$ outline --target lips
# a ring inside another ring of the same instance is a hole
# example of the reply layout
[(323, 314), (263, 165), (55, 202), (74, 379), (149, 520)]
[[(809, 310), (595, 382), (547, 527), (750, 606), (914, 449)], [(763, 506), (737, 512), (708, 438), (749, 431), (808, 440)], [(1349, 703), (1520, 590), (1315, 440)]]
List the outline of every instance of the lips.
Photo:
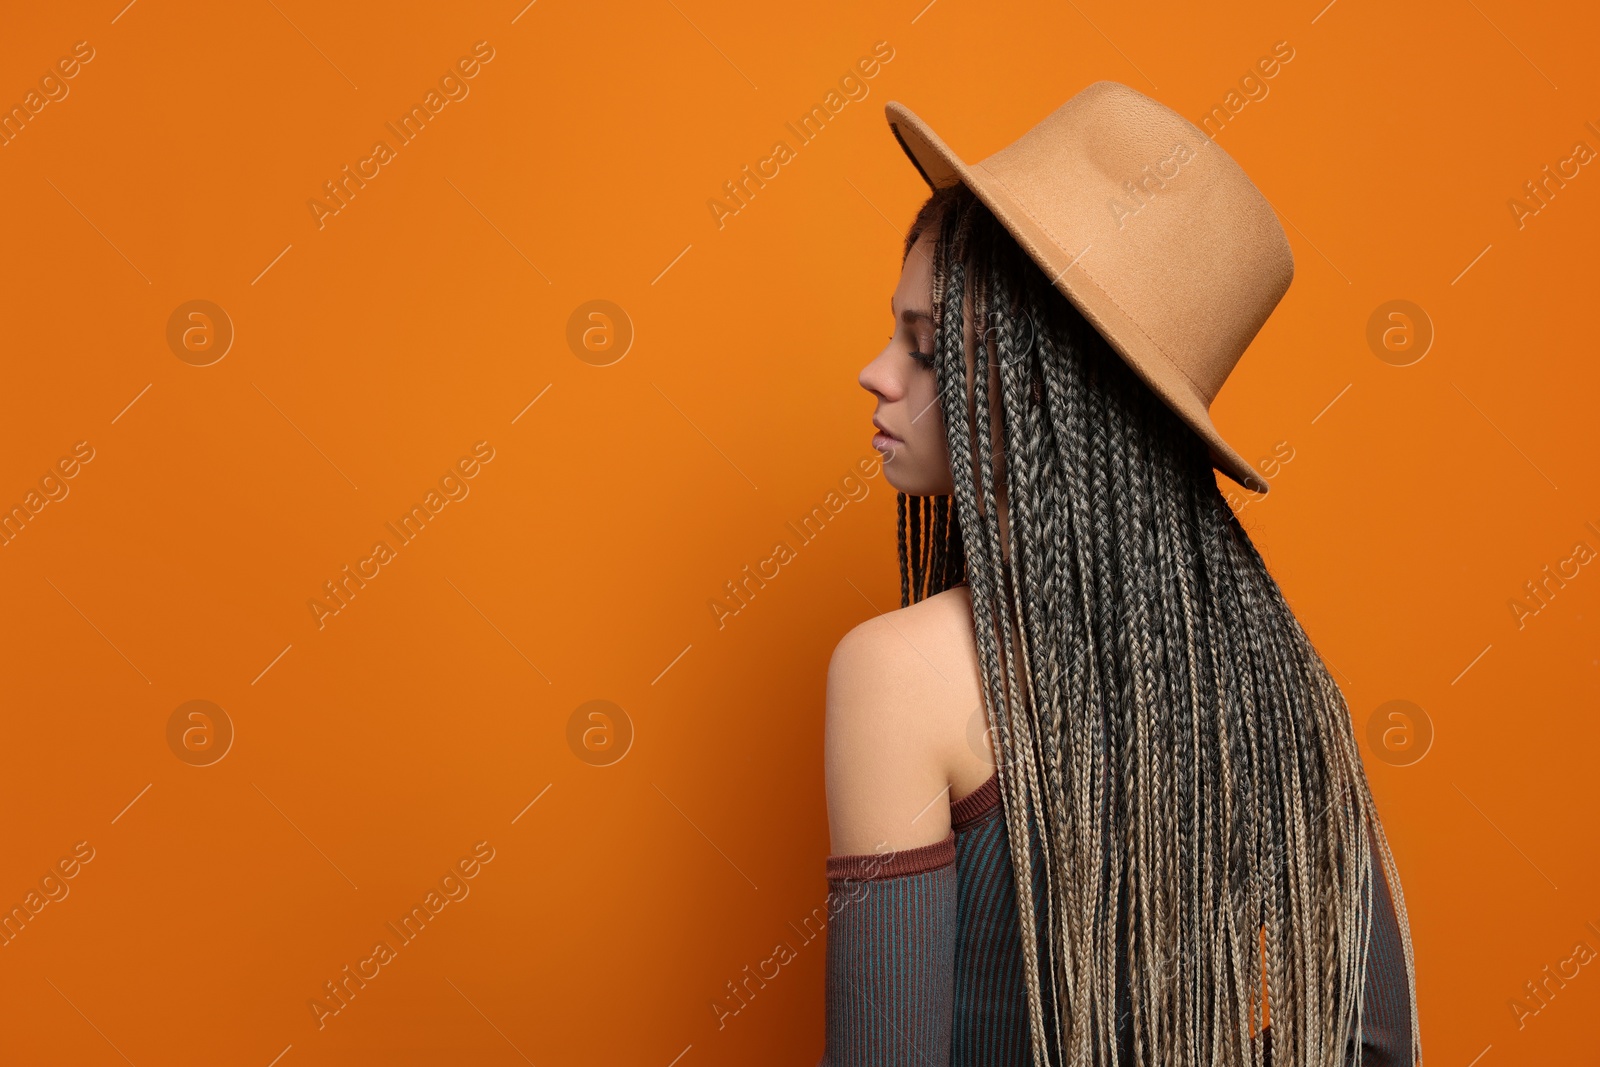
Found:
[(893, 440), (903, 443), (903, 439), (890, 431), (875, 417), (872, 421), (876, 429), (885, 436)]

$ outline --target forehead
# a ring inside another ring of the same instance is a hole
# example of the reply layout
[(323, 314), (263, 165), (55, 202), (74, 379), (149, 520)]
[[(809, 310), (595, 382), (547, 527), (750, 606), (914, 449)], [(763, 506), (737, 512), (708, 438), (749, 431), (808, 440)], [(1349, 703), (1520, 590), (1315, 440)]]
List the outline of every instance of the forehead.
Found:
[(927, 309), (930, 302), (933, 276), (932, 258), (937, 231), (930, 227), (920, 234), (905, 261), (892, 303), (897, 312), (909, 309)]

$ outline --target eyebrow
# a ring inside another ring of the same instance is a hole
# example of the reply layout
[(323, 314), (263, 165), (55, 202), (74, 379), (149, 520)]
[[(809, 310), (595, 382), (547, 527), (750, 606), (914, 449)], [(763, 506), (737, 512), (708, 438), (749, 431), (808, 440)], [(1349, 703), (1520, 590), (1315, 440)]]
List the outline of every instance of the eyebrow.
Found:
[[(923, 309), (905, 309), (899, 317), (909, 325), (919, 320), (933, 321), (931, 312)], [(894, 303), (892, 295), (890, 301), (891, 316), (894, 314)]]

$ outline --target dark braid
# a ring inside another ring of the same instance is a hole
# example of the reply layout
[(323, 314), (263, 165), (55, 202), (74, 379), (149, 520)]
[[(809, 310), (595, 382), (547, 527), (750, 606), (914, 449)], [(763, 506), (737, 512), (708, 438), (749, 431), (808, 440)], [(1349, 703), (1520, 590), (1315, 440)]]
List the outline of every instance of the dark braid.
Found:
[(926, 583), (926, 546), (923, 542), (923, 518), (926, 511), (926, 500), (918, 499), (910, 510), (909, 517), (909, 527), (911, 575), (911, 588), (918, 597), (925, 595)]
[[(1035, 1062), (1088, 1064), (1262, 1065), (1262, 971), (1270, 990), (1272, 1057), (1277, 1063), (1340, 1067), (1360, 1023), (1373, 851), (1381, 858), (1401, 932), (1411, 1000), (1412, 1044), (1420, 1060), (1411, 938), (1398, 873), (1375, 811), (1344, 698), (1254, 545), (1220, 492), (1206, 444), (1148, 388), (966, 187), (955, 184), (931, 195), (907, 235), (906, 254), (926, 229), (936, 227), (932, 293), (936, 371), (954, 486), (952, 497), (897, 497), (903, 607), (968, 580), (984, 698), (993, 738), (1014, 871)], [(1132, 1049), (1116, 1045), (1118, 980), (1132, 995)], [(1044, 894), (1034, 898), (1030, 824), (1045, 844)], [(1001, 418), (991, 426), (990, 393), (997, 387)], [(1042, 948), (1033, 917), (1041, 908), (1047, 920)], [(1117, 942), (1126, 944), (1127, 970), (1119, 980)], [(967, 346), (976, 343), (976, 371), (967, 373)]]
[(907, 508), (907, 496), (903, 493), (897, 493), (897, 535), (898, 553), (901, 581), (901, 598), (902, 608), (912, 603), (908, 565)]

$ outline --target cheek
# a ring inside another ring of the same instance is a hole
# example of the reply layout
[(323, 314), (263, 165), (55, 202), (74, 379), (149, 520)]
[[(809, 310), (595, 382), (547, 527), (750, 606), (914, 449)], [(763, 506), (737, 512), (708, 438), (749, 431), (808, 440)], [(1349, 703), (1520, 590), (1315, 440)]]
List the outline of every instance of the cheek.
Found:
[(913, 391), (915, 395), (915, 410), (923, 414), (918, 419), (914, 439), (930, 456), (946, 454), (946, 441), (944, 437), (944, 412), (939, 404), (939, 383), (931, 370), (917, 378), (917, 385)]
[(938, 403), (936, 377), (932, 372), (919, 369), (914, 378), (908, 380), (906, 394), (908, 409), (916, 421), (910, 425), (908, 441), (920, 451), (924, 451), (937, 442), (942, 442), (944, 435), (942, 421), (943, 416)]
[(905, 475), (916, 484), (906, 486), (907, 490), (920, 495), (949, 492), (949, 470), (948, 447), (938, 393), (936, 377), (931, 371), (919, 374), (908, 387), (907, 395), (913, 414), (920, 413), (911, 428), (908, 440), (909, 463), (905, 464)]

